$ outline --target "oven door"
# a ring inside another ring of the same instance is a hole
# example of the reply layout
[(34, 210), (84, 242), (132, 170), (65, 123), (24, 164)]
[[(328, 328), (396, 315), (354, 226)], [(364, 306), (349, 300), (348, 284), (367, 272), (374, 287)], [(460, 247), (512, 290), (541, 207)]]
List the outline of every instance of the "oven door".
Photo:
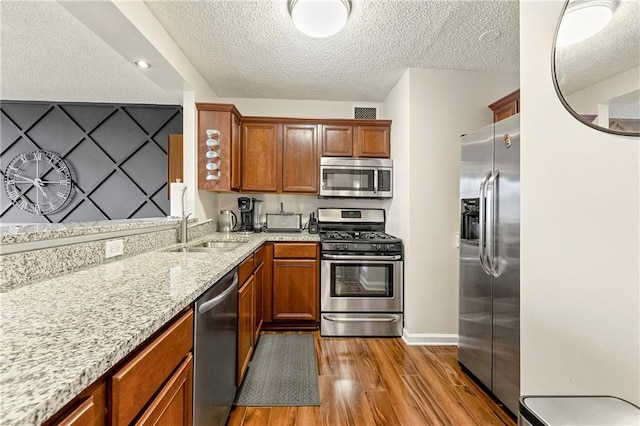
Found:
[(403, 304), (403, 261), (400, 255), (381, 256), (377, 255), (341, 255), (324, 253), (321, 259), (321, 311), (326, 312), (402, 312)]

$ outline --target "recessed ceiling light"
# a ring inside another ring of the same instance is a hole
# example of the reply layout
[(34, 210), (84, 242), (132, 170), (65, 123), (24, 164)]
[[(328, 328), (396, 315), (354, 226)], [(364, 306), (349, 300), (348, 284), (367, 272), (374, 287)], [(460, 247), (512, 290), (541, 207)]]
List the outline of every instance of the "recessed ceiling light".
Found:
[(479, 36), (479, 40), (484, 42), (493, 41), (497, 39), (501, 36), (501, 31), (497, 29), (494, 29), (486, 31)]
[(567, 46), (589, 38), (600, 31), (608, 25), (618, 4), (618, 0), (572, 0), (569, 4), (562, 18), (556, 42), (557, 47)]
[(308, 36), (319, 38), (326, 37), (333, 35), (340, 31), (346, 23), (350, 12), (350, 0), (290, 0), (289, 7), (293, 22), (297, 29)]
[(143, 60), (138, 60), (134, 63), (140, 68), (141, 68), (145, 69), (150, 68), (150, 64), (147, 62)]

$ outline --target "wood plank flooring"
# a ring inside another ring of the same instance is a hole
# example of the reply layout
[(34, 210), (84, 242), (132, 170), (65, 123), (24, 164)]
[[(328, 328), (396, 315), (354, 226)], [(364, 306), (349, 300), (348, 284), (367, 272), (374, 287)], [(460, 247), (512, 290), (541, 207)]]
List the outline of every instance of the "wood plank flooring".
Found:
[(453, 426), (492, 425), (516, 426), (514, 419), (461, 370), (457, 363), (457, 347), (408, 346), (399, 338), (323, 338), (315, 331), (315, 342), (319, 371), (319, 382), (321, 405), (317, 407), (234, 407), (227, 424), (231, 426), (303, 426), (382, 425), (386, 426), (403, 425), (449, 425)]

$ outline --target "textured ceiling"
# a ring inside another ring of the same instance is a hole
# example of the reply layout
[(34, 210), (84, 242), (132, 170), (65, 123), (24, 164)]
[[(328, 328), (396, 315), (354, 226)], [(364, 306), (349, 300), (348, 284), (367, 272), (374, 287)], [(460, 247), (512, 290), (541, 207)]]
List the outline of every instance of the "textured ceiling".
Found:
[[(325, 39), (314, 39), (300, 33), (293, 27), (285, 0), (233, 1), (147, 1), (146, 4), (190, 60), (220, 97), (234, 97), (382, 101), (408, 67), (489, 71), (515, 72), (519, 71), (519, 10), (517, 1), (420, 1), (352, 0), (352, 10), (346, 27), (336, 35)], [(480, 38), (483, 33), (498, 29), (500, 36), (492, 40), (491, 33)]]
[[(144, 2), (220, 97), (244, 97), (328, 100), (381, 101), (408, 67), (516, 72), (519, 66), (518, 1), (424, 1), (352, 0), (352, 12), (345, 30), (328, 39), (315, 39), (304, 36), (293, 28), (285, 0), (171, 1), (151, 1)], [(56, 2), (46, 1), (1, 1), (2, 68), (0, 95), (5, 99), (117, 102), (172, 103), (172, 99), (152, 81)], [(497, 29), (501, 36), (492, 41), (491, 32), (480, 39), (481, 34)]]
[(44, 100), (131, 103), (175, 103), (162, 88), (158, 87), (129, 61), (124, 58), (57, 3), (52, 1), (0, 1), (1, 30), (0, 49), (1, 72), (0, 77), (0, 98), (7, 100)]
[[(640, 66), (640, 0), (621, 0), (610, 24), (598, 33), (583, 41), (575, 44), (556, 49), (556, 67), (559, 84), (564, 94), (568, 95), (599, 82), (605, 80), (632, 68)], [(638, 87), (640, 87), (640, 74), (638, 74)]]

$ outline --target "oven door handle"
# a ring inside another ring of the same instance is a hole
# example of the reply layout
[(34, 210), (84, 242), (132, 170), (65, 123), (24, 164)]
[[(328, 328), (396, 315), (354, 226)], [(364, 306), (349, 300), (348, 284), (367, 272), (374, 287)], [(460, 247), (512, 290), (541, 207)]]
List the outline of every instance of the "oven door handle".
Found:
[(396, 322), (400, 320), (399, 316), (397, 317), (388, 317), (384, 318), (378, 317), (337, 317), (329, 315), (323, 315), (323, 318), (328, 321), (337, 322), (392, 322)]
[(342, 260), (352, 260), (375, 261), (387, 261), (391, 260), (394, 261), (401, 260), (403, 256), (399, 255), (387, 256), (382, 255), (378, 256), (379, 255), (367, 256), (345, 255), (337, 255), (323, 254), (321, 259)]

